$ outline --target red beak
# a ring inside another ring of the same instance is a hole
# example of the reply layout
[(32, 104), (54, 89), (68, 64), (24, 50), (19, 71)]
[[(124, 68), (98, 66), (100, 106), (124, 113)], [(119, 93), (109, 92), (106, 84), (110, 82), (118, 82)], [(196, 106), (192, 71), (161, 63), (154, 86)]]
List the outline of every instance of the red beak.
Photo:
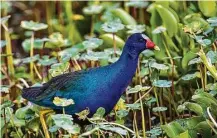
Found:
[(154, 49), (155, 45), (150, 39), (147, 39), (146, 42), (146, 48), (149, 49)]

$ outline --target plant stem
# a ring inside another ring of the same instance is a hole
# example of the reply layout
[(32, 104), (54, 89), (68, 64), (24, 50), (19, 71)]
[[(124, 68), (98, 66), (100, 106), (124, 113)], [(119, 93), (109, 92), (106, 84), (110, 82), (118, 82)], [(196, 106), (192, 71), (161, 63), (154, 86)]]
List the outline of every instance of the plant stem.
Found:
[(90, 36), (93, 37), (94, 35), (94, 22), (95, 16), (93, 14), (91, 17), (91, 26), (90, 30), (91, 28), (90, 32)]
[[(30, 54), (30, 58), (32, 58), (34, 55), (34, 32), (32, 33), (31, 42)], [(34, 63), (32, 60), (30, 63), (30, 77), (33, 82), (34, 82), (34, 72), (33, 71), (34, 67)]]
[(142, 121), (143, 134), (143, 138), (146, 138), (146, 133), (145, 135), (146, 130), (145, 123), (145, 118), (144, 113), (143, 104), (141, 98), (141, 92), (139, 92), (139, 96), (141, 109)]
[[(157, 94), (156, 87), (154, 87), (154, 92), (157, 104), (157, 107), (160, 107), (159, 102), (158, 95)], [(162, 117), (160, 112), (158, 110), (158, 112), (160, 119), (160, 124), (163, 125), (163, 122)]]
[(4, 24), (2, 24), (4, 29), (5, 29), (5, 33), (6, 45), (6, 53), (7, 55), (11, 55), (12, 56), (7, 56), (7, 60), (8, 68), (9, 73), (8, 73), (12, 79), (13, 77), (14, 79), (15, 69), (14, 71), (13, 58), (12, 50), (11, 41), (10, 34), (8, 29), (6, 25)]
[(113, 43), (114, 53), (114, 57), (118, 56), (116, 54), (116, 46), (115, 33), (113, 33)]

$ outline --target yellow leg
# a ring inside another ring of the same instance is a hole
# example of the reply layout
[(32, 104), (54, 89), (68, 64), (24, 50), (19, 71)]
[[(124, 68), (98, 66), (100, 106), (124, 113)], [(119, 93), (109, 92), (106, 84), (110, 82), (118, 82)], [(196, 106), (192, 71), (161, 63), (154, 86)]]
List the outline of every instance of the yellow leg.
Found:
[(40, 121), (42, 125), (43, 130), (45, 134), (45, 138), (50, 138), (50, 137), (47, 126), (45, 120), (44, 116), (47, 114), (54, 112), (53, 110), (49, 109), (44, 109), (46, 110), (41, 110), (39, 113)]

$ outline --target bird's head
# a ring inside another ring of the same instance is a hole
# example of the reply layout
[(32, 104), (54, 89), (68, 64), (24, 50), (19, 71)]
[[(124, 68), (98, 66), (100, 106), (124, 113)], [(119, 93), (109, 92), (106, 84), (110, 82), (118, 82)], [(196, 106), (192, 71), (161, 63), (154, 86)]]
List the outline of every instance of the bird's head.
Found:
[(132, 34), (131, 37), (130, 35), (126, 42), (125, 47), (125, 51), (126, 49), (131, 56), (135, 56), (139, 54), (146, 49), (149, 49), (160, 50), (159, 47), (154, 44), (145, 34), (139, 33), (134, 33), (136, 34)]

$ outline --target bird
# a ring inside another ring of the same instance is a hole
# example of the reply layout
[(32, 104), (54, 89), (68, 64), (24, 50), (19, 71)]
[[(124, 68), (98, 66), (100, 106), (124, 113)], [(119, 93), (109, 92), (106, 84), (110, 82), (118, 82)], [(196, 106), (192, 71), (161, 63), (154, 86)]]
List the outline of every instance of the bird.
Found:
[(129, 36), (123, 48), (122, 54), (119, 59), (115, 62), (106, 66), (98, 67), (72, 72), (67, 73), (54, 77), (47, 82), (40, 86), (25, 88), (23, 88), (22, 93), (22, 97), (35, 104), (53, 109), (55, 111), (61, 111), (63, 107), (57, 106), (53, 103), (54, 98), (57, 97), (69, 99), (73, 99), (74, 104), (65, 107), (65, 113), (70, 115), (74, 115), (88, 108), (89, 112), (88, 117), (91, 117), (96, 112), (98, 108), (103, 107), (105, 110), (105, 114), (110, 113), (130, 83), (136, 71), (139, 57), (139, 54), (146, 49), (152, 49), (159, 50), (159, 48), (151, 41), (147, 35), (140, 33), (136, 33)]

